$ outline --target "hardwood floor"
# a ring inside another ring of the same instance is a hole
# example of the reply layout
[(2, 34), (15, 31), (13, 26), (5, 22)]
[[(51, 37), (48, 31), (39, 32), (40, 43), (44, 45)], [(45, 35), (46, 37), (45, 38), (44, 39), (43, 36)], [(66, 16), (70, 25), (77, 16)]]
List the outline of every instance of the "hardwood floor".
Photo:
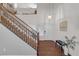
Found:
[(57, 43), (53, 41), (49, 40), (45, 40), (43, 41), (39, 41), (38, 52), (38, 56), (60, 56), (64, 55), (64, 52), (62, 48), (61, 50), (61, 47), (57, 45)]

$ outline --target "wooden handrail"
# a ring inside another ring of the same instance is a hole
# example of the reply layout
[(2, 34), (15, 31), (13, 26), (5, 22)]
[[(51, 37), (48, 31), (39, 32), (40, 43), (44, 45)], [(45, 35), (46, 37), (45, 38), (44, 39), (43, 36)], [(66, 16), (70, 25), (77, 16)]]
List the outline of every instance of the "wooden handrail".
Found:
[[(25, 31), (27, 30), (33, 34), (35, 36), (37, 36), (37, 33), (33, 31), (33, 32), (28, 28), (24, 26), (21, 22), (17, 21), (18, 20), (12, 17), (14, 16), (11, 16), (8, 12), (7, 14), (4, 10), (3, 15), (12, 21), (15, 22), (16, 26), (18, 25), (19, 27)], [(8, 18), (8, 16), (9, 16), (9, 17)], [(10, 19), (10, 17), (11, 17), (11, 18)]]
[[(2, 22), (5, 26), (9, 26), (8, 28), (12, 31), (14, 31), (11, 29), (17, 28), (20, 29), (23, 32), (23, 34), (21, 34), (19, 37), (22, 39), (23, 39), (24, 37), (26, 38), (27, 37), (27, 35), (30, 37), (28, 40), (33, 40), (32, 42), (29, 42), (29, 43), (31, 46), (34, 46), (32, 44), (36, 44), (36, 47), (32, 47), (34, 48), (37, 49), (37, 46), (38, 46), (38, 41), (39, 41), (39, 33), (32, 28), (30, 26), (17, 17), (18, 17), (7, 11), (6, 8), (3, 5), (0, 4), (0, 7), (2, 9), (3, 12), (2, 12), (3, 20), (1, 20)], [(13, 24), (12, 26), (8, 25), (8, 23), (6, 23), (7, 21), (11, 22)], [(16, 33), (16, 35), (19, 35), (17, 32), (16, 29), (14, 33)], [(25, 33), (27, 34), (26, 36), (23, 36)], [(34, 39), (35, 39), (35, 43), (33, 43)], [(6, 19), (4, 20), (4, 19)], [(12, 27), (14, 27), (12, 28)], [(21, 35), (23, 35), (21, 36)], [(32, 39), (33, 38), (33, 39)], [(25, 39), (24, 39), (25, 40)]]
[[(7, 12), (5, 9), (5, 7), (2, 7), (4, 12), (4, 15), (8, 16), (9, 15), (9, 17), (8, 18), (10, 18), (11, 17), (11, 21), (13, 19), (13, 21), (17, 22), (22, 25), (19, 25), (20, 27), (24, 27), (25, 28), (25, 30), (27, 29), (34, 34), (34, 33), (36, 34), (39, 33), (29, 26), (29, 25), (26, 24), (26, 23), (21, 20), (21, 19), (19, 19), (18, 17), (12, 14)], [(16, 19), (14, 20), (14, 19)], [(7, 15), (6, 14), (7, 14)], [(17, 24), (17, 23), (16, 24)], [(32, 31), (33, 31), (33, 32)]]
[(12, 14), (16, 15), (14, 14), (16, 14), (16, 10), (13, 8), (7, 3), (5, 4), (6, 3), (1, 4), (4, 6), (6, 10)]
[[(39, 33), (31, 27), (19, 18), (15, 15), (9, 13), (14, 19), (18, 19), (16, 20), (24, 25), (22, 26), (26, 26), (25, 27), (27, 26), (30, 30), (31, 28), (34, 32)], [(3, 6), (1, 6), (5, 9), (3, 10), (6, 11), (5, 7)]]

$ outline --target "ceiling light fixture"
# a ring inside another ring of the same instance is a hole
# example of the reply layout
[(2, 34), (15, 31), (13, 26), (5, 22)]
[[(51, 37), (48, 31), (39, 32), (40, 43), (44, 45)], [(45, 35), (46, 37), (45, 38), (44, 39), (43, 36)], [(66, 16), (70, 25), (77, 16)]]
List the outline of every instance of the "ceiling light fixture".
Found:
[(51, 19), (52, 17), (53, 16), (48, 16), (48, 19)]

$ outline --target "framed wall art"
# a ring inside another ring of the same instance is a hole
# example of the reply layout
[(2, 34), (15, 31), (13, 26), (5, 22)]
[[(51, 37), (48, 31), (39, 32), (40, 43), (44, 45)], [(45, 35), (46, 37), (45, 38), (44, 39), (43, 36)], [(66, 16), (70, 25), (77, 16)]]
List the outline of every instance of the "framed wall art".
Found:
[(68, 23), (68, 21), (66, 20), (62, 21), (59, 23), (59, 30), (62, 31), (67, 31)]

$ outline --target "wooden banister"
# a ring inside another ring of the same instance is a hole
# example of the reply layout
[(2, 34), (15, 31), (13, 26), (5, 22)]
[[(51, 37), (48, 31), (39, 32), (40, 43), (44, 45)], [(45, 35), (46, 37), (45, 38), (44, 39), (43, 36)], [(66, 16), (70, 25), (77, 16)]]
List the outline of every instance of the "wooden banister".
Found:
[(7, 10), (6, 9), (1, 3), (0, 5), (0, 13), (1, 19), (0, 19), (2, 24), (15, 34), (17, 35), (17, 37), (21, 38), (23, 41), (27, 43), (33, 48), (37, 51), (37, 55), (40, 56), (47, 56), (45, 55), (49, 56), (47, 55), (53, 56), (57, 56), (64, 55), (64, 50), (61, 51), (61, 47), (56, 44), (57, 43), (49, 40), (41, 41), (39, 41), (39, 32), (38, 32), (32, 28), (27, 24), (20, 19), (16, 16)]
[(3, 5), (7, 11), (14, 15), (15, 15), (17, 11), (7, 3), (3, 3)]
[(37, 50), (38, 46), (37, 48), (39, 39), (39, 33), (32, 28), (27, 24), (20, 19), (19, 18), (8, 11), (6, 9), (2, 4), (0, 4), (1, 12), (2, 10), (1, 19), (1, 23), (10, 30), (23, 40), (23, 41), (27, 43), (32, 47)]
[(10, 18), (14, 20), (15, 18), (17, 23), (18, 22), (23, 25), (23, 28), (24, 26), (29, 28), (31, 32), (32, 30), (36, 33), (38, 32), (36, 31), (27, 24), (20, 19), (16, 16), (6, 12), (6, 10), (4, 6), (2, 7), (4, 12), (5, 12), (4, 15), (8, 17), (10, 20)]

